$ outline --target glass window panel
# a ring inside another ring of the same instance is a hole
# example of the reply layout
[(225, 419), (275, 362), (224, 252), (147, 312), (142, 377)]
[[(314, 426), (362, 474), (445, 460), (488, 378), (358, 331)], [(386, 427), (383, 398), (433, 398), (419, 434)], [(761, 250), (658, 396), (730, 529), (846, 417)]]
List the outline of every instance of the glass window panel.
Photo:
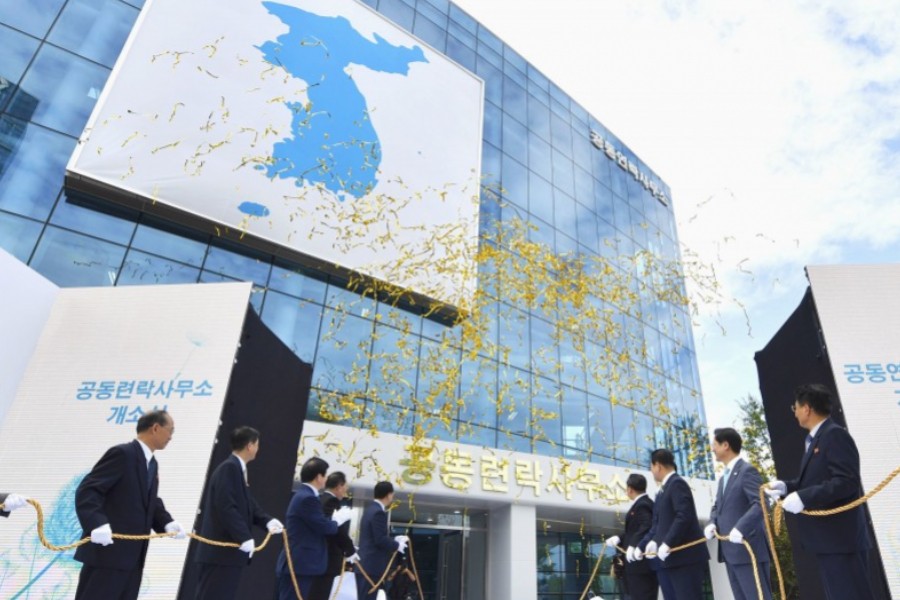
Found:
[(534, 215), (545, 221), (552, 222), (554, 218), (553, 203), (553, 190), (550, 182), (531, 171), (529, 178), (529, 212)]
[(635, 414), (635, 431), (638, 455), (637, 455), (638, 461), (649, 466), (649, 456), (652, 451), (660, 446), (661, 440), (657, 440), (654, 425), (654, 420), (649, 416), (639, 412)]
[(571, 160), (554, 147), (552, 154), (552, 167), (553, 175), (552, 180), (554, 185), (570, 196), (574, 196), (574, 166)]
[(109, 74), (109, 70), (63, 50), (45, 44), (39, 51), (24, 77), (20, 88), (13, 97), (7, 110), (12, 115), (38, 123), (74, 136), (80, 135)]
[(528, 203), (528, 182), (529, 174), (526, 167), (516, 160), (504, 154), (503, 159), (503, 169), (502, 186), (505, 197), (511, 200), (520, 206), (527, 207)]
[(559, 362), (558, 351), (558, 346), (553, 337), (554, 326), (551, 322), (532, 316), (531, 321), (531, 352), (532, 368), (535, 373), (555, 378), (557, 375)]
[(419, 0), (417, 5), (420, 9), (426, 4), (434, 7), (442, 13), (442, 14), (447, 15), (450, 9), (450, 2), (447, 0)]
[(66, 163), (76, 143), (75, 139), (55, 133), (43, 128), (3, 115), (0, 119), (0, 208), (41, 220), (46, 219), (62, 186)]
[(473, 50), (474, 51), (477, 45), (477, 41), (476, 37), (462, 26), (450, 19), (448, 26), (448, 34), (456, 38), (458, 42)]
[(39, 44), (39, 40), (33, 38), (7, 27), (0, 25), (0, 48), (4, 48), (0, 55), (0, 93), (0, 110), (2, 110), (13, 93), (28, 63), (31, 59)]
[(487, 141), (496, 146), (500, 147), (502, 139), (502, 110), (491, 102), (484, 102), (483, 140)]
[(531, 431), (535, 441), (543, 441), (561, 445), (563, 439), (562, 434), (562, 408), (559, 397), (559, 388), (557, 384), (548, 379), (540, 378), (534, 378), (534, 387), (532, 395)]
[(419, 337), (376, 323), (369, 373), (368, 397), (390, 405), (412, 407), (412, 399), (416, 390), (416, 379), (419, 360)]
[(419, 367), (417, 389), (417, 398), (419, 406), (422, 410), (436, 414), (448, 414), (455, 419), (457, 415), (456, 403), (458, 396), (459, 379), (457, 369), (460, 362), (460, 353), (457, 349), (450, 350), (431, 340), (422, 340)]
[(200, 270), (177, 262), (165, 259), (132, 249), (128, 253), (118, 278), (116, 285), (151, 285), (197, 283), (199, 276)]
[(527, 313), (515, 309), (505, 304), (501, 304), (499, 329), (502, 361), (505, 357), (511, 365), (524, 369), (528, 368), (530, 360), (529, 319)]
[(116, 60), (139, 12), (137, 9), (118, 0), (69, 0), (48, 36), (48, 41), (99, 63), (112, 67)]
[(366, 318), (372, 318), (376, 310), (376, 302), (373, 298), (361, 295), (355, 291), (346, 289), (342, 283), (332, 282), (327, 286), (326, 301), (326, 305), (333, 308)]
[(79, 286), (112, 286), (115, 281), (125, 253), (124, 247), (53, 227), (49, 225), (41, 238), (30, 264), (31, 267), (57, 285), (62, 287)]
[(265, 286), (268, 282), (271, 265), (269, 261), (241, 254), (212, 244), (209, 248), (204, 266), (204, 270), (226, 275), (244, 281), (251, 281), (261, 286)]
[(21, 261), (27, 264), (44, 224), (5, 212), (0, 210), (0, 246)]
[(475, 51), (471, 48), (452, 35), (448, 35), (447, 42), (447, 55), (453, 60), (470, 71), (475, 71), (476, 59)]
[(503, 119), (503, 148), (505, 152), (520, 162), (524, 164), (528, 163), (529, 158), (527, 152), (529, 136), (526, 127), (508, 115), (504, 114)]
[(537, 99), (533, 96), (529, 95), (528, 100), (528, 124), (530, 132), (539, 136), (548, 142), (551, 138), (550, 112), (548, 106)]
[(503, 92), (502, 105), (505, 112), (522, 123), (527, 122), (527, 95), (525, 89), (516, 83), (511, 78), (505, 77), (503, 84)]
[(555, 214), (555, 224), (557, 229), (564, 232), (575, 234), (577, 227), (577, 213), (575, 200), (568, 195), (558, 190), (554, 190)]
[(460, 443), (485, 447), (496, 447), (497, 430), (472, 424), (468, 422), (460, 422), (458, 429), (458, 439)]
[(302, 360), (308, 363), (313, 363), (323, 309), (320, 305), (269, 290), (266, 295), (261, 317), (264, 323)]
[(529, 241), (537, 244), (541, 244), (545, 246), (544, 250), (548, 252), (554, 252), (556, 247), (555, 238), (555, 231), (552, 225), (535, 218), (533, 218), (528, 221), (533, 226), (529, 231)]
[(528, 82), (526, 74), (517, 68), (509, 61), (505, 59), (503, 66), (504, 74), (524, 89), (527, 89)]
[(479, 44), (477, 47), (477, 51), (479, 58), (479, 63), (483, 60), (489, 63), (502, 72), (503, 62), (501, 55), (483, 44)]
[(582, 354), (576, 350), (570, 336), (566, 336), (560, 342), (560, 365), (561, 363), (560, 378), (565, 385), (570, 385), (582, 390), (585, 388), (585, 373), (582, 367), (583, 361)]
[(16, 2), (12, 1), (0, 2), (0, 21), (10, 26), (40, 38), (44, 37), (57, 15), (65, 0), (29, 0), (25, 2)]
[(577, 224), (577, 230), (578, 240), (580, 243), (594, 252), (599, 251), (599, 244), (597, 222), (598, 220), (592, 209), (586, 207), (576, 201), (575, 205)]
[(364, 392), (367, 367), (372, 335), (373, 322), (340, 311), (326, 309), (324, 313), (315, 363), (313, 384), (320, 388), (342, 392)]
[(552, 115), (551, 120), (552, 141), (555, 148), (562, 152), (567, 156), (571, 156), (572, 137), (572, 133), (570, 125), (556, 115)]
[(400, 0), (379, 0), (378, 11), (404, 29), (408, 31), (412, 29), (415, 12), (414, 9)]
[(614, 453), (613, 446), (615, 442), (611, 408), (610, 402), (605, 398), (588, 395), (588, 410), (592, 451), (601, 455), (612, 457)]
[(460, 399), (463, 403), (460, 408), (459, 417), (461, 421), (495, 426), (497, 418), (496, 411), (497, 381), (497, 363), (489, 360), (477, 360), (462, 362), (460, 379), (461, 383), (460, 392)]
[(467, 31), (474, 35), (477, 31), (478, 22), (461, 9), (455, 5), (451, 3), (449, 13), (451, 20), (459, 24)]
[(552, 180), (553, 177), (551, 145), (535, 135), (531, 134), (528, 137), (528, 142), (529, 154), (527, 163), (530, 169), (548, 180)]
[(484, 141), (482, 152), (482, 185), (487, 187), (495, 197), (499, 192), (502, 170), (502, 153), (498, 148)]
[(109, 241), (125, 245), (129, 243), (135, 230), (137, 213), (109, 209), (113, 212), (126, 214), (111, 214), (84, 205), (71, 202), (64, 191), (53, 211), (50, 222), (76, 231), (86, 232)]
[(502, 106), (503, 100), (503, 75), (501, 70), (488, 62), (480, 56), (477, 61), (477, 74), (484, 79), (485, 85), (484, 89), (485, 99), (499, 106)]
[(503, 53), (503, 42), (495, 35), (482, 25), (479, 25), (477, 34), (479, 42), (485, 45), (496, 53), (501, 54)]
[(404, 408), (398, 408), (375, 401), (367, 401), (362, 426), (364, 428), (373, 428), (381, 432), (405, 435), (411, 435), (414, 421), (414, 414), (412, 410)]
[(301, 268), (294, 268), (277, 265), (273, 266), (269, 281), (269, 288), (318, 303), (324, 303), (327, 284), (318, 278), (319, 274), (306, 275)]
[(158, 228), (146, 223), (140, 223), (137, 228), (131, 246), (181, 262), (196, 266), (202, 265), (207, 249), (207, 244)]
[(416, 18), (413, 33), (418, 37), (431, 46), (441, 52), (445, 49), (447, 36), (446, 29), (436, 24), (429, 19), (419, 14)]
[[(203, 270), (200, 274), (198, 283), (227, 283), (245, 281), (240, 279)], [(251, 290), (250, 303), (256, 313), (259, 314), (261, 311), (265, 288), (258, 286), (253, 286)]]
[(637, 459), (635, 443), (635, 430), (634, 425), (635, 411), (620, 404), (616, 404), (613, 408), (613, 425), (615, 449), (616, 459), (631, 463), (635, 463)]

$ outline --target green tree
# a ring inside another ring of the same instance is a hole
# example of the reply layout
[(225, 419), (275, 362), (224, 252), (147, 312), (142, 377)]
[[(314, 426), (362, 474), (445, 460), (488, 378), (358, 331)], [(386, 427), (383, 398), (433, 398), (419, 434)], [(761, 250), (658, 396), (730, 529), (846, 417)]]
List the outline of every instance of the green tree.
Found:
[[(741, 413), (743, 448), (743, 453), (747, 460), (759, 470), (764, 480), (777, 479), (771, 447), (771, 442), (763, 408), (761, 401), (749, 394), (745, 400), (738, 402)], [(793, 561), (791, 542), (785, 527), (774, 539), (776, 552), (780, 563), (785, 586), (786, 600), (798, 600), (800, 596)], [(777, 575), (774, 562), (771, 567), (771, 579), (776, 595), (778, 594), (777, 583)], [(769, 512), (769, 525), (773, 527), (773, 515)]]

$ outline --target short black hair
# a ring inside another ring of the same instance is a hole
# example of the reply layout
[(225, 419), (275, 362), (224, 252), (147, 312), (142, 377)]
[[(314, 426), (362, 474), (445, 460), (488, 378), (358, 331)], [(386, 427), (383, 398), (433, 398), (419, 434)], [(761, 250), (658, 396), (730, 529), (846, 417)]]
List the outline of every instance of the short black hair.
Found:
[(301, 483), (308, 483), (313, 481), (320, 475), (326, 475), (329, 467), (328, 463), (324, 460), (318, 457), (314, 457), (307, 460), (302, 466), (300, 475)]
[(377, 483), (374, 488), (374, 495), (375, 499), (384, 499), (390, 494), (394, 492), (394, 488), (392, 484), (388, 481), (383, 481)]
[(813, 411), (822, 416), (827, 416), (831, 414), (833, 402), (833, 396), (830, 390), (825, 386), (821, 384), (805, 384), (796, 388), (795, 393), (795, 402), (800, 405), (808, 405)]
[(250, 443), (257, 442), (260, 438), (260, 434), (258, 430), (248, 426), (242, 426), (233, 430), (230, 437), (230, 443), (233, 451), (240, 451), (245, 449)]
[(667, 449), (656, 449), (651, 452), (651, 464), (659, 464), (667, 467), (671, 467), (677, 469), (675, 462), (673, 453)]
[(163, 427), (167, 426), (171, 420), (167, 410), (155, 410), (144, 414), (138, 419), (136, 429), (137, 433), (141, 433), (150, 429), (157, 424)]
[(335, 471), (328, 475), (325, 485), (326, 489), (334, 489), (342, 485), (346, 484), (347, 480), (345, 474), (339, 471)]
[(739, 433), (734, 428), (719, 428), (714, 430), (714, 438), (719, 444), (728, 443), (731, 450), (737, 454), (740, 454), (742, 446), (742, 439)]
[(646, 478), (642, 475), (638, 474), (632, 474), (627, 477), (626, 486), (630, 488), (639, 493), (645, 493), (647, 488), (647, 482)]

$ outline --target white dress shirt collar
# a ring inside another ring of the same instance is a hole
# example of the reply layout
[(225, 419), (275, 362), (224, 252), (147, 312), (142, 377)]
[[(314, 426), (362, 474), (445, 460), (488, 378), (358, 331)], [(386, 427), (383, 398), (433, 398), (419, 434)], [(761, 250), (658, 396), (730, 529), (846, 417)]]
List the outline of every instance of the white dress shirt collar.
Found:
[(632, 506), (634, 506), (639, 499), (647, 495), (646, 493), (642, 493), (637, 496), (634, 499), (632, 503)]
[(730, 471), (728, 472), (732, 474), (736, 465), (741, 459), (740, 455), (739, 455), (737, 456), (736, 456), (730, 461), (725, 465), (726, 470)]
[(663, 488), (671, 477), (677, 473), (678, 472), (673, 470), (668, 474), (666, 476), (662, 481), (660, 484), (660, 488)]
[(808, 435), (812, 438), (814, 438), (821, 427), (828, 419), (825, 419), (817, 424), (814, 428), (810, 430)]
[(153, 456), (153, 452), (144, 442), (139, 439), (136, 439), (140, 445), (148, 465)]

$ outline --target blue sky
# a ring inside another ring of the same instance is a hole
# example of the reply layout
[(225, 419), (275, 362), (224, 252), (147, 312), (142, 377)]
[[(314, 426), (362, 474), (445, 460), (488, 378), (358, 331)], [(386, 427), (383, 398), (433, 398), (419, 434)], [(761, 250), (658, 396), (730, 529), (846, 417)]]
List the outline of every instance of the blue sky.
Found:
[(460, 0), (457, 4), (485, 24), (595, 115), (671, 185), (682, 244), (715, 268), (721, 300), (700, 305), (695, 334), (708, 420), (711, 427), (737, 423), (736, 400), (760, 392), (753, 357), (797, 306), (807, 286), (804, 265), (897, 262), (900, 252), (900, 50), (897, 45), (900, 17), (893, 2), (853, 1), (727, 3), (703, 0), (689, 1), (603, 2), (592, 0)]

